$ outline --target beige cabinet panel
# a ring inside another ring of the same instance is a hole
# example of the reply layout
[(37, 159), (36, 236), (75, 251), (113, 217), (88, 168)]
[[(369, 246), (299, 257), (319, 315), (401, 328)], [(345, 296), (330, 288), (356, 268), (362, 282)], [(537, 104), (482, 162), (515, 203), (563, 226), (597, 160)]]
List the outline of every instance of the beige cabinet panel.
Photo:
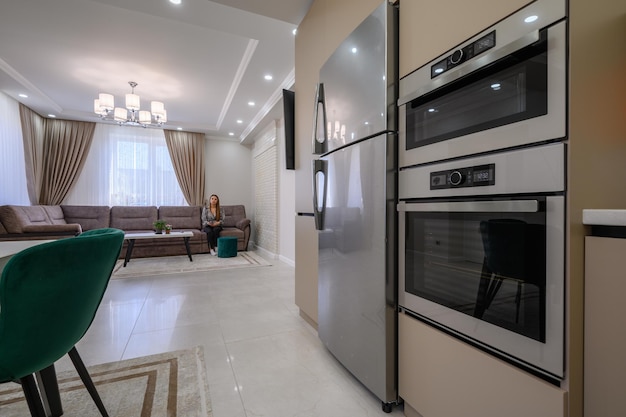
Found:
[(405, 314), (400, 313), (398, 334), (399, 338), (399, 394), (409, 406), (404, 409), (413, 409), (425, 417), (448, 417), (452, 416), (475, 417), (495, 416), (518, 417), (566, 417), (566, 399), (567, 395), (565, 391), (420, 322)]
[(626, 351), (626, 327), (623, 320), (626, 315), (626, 304), (624, 300), (626, 292), (626, 239), (618, 239), (595, 237), (585, 237), (585, 281), (584, 376), (584, 415), (596, 417), (626, 416), (626, 397), (624, 393), (624, 375), (626, 375), (626, 361), (624, 356)]
[(295, 257), (295, 301), (300, 310), (308, 319), (316, 324), (318, 319), (318, 247), (318, 241), (317, 232), (315, 226), (314, 218), (309, 216), (296, 216), (295, 239), (297, 243)]
[(407, 0), (400, 3), (399, 64), (399, 76), (403, 77), (418, 68), (512, 13), (530, 3), (530, 0)]

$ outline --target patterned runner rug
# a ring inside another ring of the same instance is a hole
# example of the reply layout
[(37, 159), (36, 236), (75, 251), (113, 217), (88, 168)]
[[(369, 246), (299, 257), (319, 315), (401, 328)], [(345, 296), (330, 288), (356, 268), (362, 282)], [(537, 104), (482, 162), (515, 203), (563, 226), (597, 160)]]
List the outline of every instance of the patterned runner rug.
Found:
[[(110, 417), (208, 417), (212, 416), (203, 352), (201, 346), (192, 349), (165, 353), (89, 367), (89, 371)], [(79, 417), (101, 416), (75, 370), (58, 373), (57, 377), (65, 417)], [(5, 417), (22, 417), (30, 415), (19, 384), (13, 383), (0, 384), (0, 416)]]
[(114, 269), (112, 279), (139, 277), (144, 276), (206, 271), (222, 269), (239, 268), (262, 266), (267, 266), (271, 265), (268, 261), (250, 250), (246, 252), (238, 252), (237, 256), (228, 258), (221, 258), (207, 254), (200, 254), (192, 255), (193, 261), (191, 263), (187, 255), (131, 259), (127, 266), (123, 268), (123, 260), (118, 260)]

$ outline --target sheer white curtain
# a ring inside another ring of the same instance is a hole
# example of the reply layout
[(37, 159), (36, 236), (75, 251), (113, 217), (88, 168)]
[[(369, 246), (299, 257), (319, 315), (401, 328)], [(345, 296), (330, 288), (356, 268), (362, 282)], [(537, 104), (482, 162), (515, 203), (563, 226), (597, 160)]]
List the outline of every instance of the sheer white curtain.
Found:
[(6, 204), (21, 205), (30, 205), (27, 188), (21, 125), (19, 111), (19, 103), (2, 93), (0, 93), (0, 205)]
[(70, 205), (137, 205), (141, 206), (154, 205), (187, 205), (177, 181), (168, 152), (163, 131), (159, 129), (154, 129), (102, 124), (98, 123), (96, 127), (91, 148), (84, 167), (76, 184), (63, 203)]

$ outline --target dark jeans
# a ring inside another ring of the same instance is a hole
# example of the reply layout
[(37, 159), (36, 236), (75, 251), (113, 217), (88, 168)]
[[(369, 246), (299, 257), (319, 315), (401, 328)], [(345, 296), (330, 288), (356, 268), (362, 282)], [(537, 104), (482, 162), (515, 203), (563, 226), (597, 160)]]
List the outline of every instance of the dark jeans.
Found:
[(216, 227), (209, 226), (205, 226), (203, 230), (207, 235), (207, 237), (209, 248), (215, 249), (217, 246), (217, 240), (221, 231), (222, 231), (222, 226), (214, 226)]

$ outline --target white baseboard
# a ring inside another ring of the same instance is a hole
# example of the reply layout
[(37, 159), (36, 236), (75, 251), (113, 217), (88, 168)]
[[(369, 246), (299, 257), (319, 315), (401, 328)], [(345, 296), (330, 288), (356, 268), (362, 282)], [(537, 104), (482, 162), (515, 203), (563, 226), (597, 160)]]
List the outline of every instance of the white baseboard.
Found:
[[(289, 265), (293, 267), (295, 267), (295, 261), (286, 257), (267, 250), (263, 248), (253, 245), (252, 246), (252, 250), (256, 251), (257, 252), (262, 256), (268, 259), (276, 259)], [(249, 250), (251, 250), (250, 247), (250, 242), (249, 245)]]

